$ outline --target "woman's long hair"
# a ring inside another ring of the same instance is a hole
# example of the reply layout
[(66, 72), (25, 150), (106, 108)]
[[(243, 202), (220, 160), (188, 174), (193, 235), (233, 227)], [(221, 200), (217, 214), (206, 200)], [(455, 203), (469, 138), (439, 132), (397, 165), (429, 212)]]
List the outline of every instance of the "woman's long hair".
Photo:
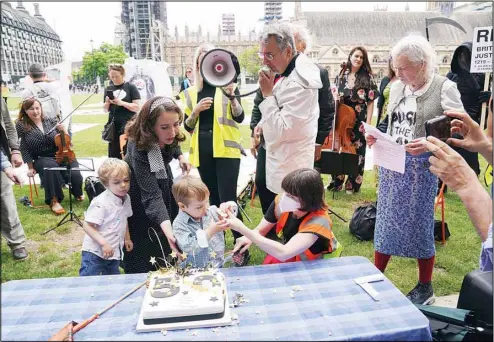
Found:
[[(361, 66), (356, 74), (356, 78), (354, 86), (355, 90), (362, 89), (369, 90), (371, 87), (371, 80), (372, 70), (369, 62), (368, 55), (366, 49), (362, 46), (357, 46), (352, 49), (349, 54), (346, 65), (347, 69), (351, 70), (352, 65), (350, 60), (354, 52), (358, 50), (362, 52), (363, 56), (363, 62)], [(341, 73), (343, 77), (343, 69)]]
[[(144, 104), (138, 114), (133, 117), (126, 125), (125, 132), (129, 140), (135, 141), (136, 147), (140, 149), (149, 150), (153, 144), (158, 142), (158, 138), (155, 133), (154, 128), (158, 117), (164, 112), (176, 112), (179, 116), (180, 126), (183, 120), (183, 114), (180, 108), (173, 99), (169, 98), (169, 101), (159, 105), (152, 111), (150, 110), (153, 102), (160, 97), (153, 97)], [(171, 146), (176, 146), (177, 144), (186, 140), (185, 136), (180, 130)]]
[(202, 90), (203, 88), (203, 81), (204, 83), (202, 76), (200, 72), (200, 66), (201, 62), (199, 59), (200, 54), (204, 52), (205, 53), (210, 51), (215, 48), (215, 46), (209, 43), (203, 43), (196, 49), (194, 57), (193, 75), (194, 77), (194, 84), (197, 88), (198, 92)]
[(27, 110), (31, 108), (34, 104), (37, 101), (41, 108), (41, 121), (45, 118), (41, 103), (39, 100), (34, 97), (30, 97), (23, 101), (21, 105), (21, 108), (18, 115), (17, 120), (18, 121), (23, 123), (24, 131), (28, 131), (32, 129), (33, 128), (35, 124), (34, 123), (29, 117), (27, 113)]

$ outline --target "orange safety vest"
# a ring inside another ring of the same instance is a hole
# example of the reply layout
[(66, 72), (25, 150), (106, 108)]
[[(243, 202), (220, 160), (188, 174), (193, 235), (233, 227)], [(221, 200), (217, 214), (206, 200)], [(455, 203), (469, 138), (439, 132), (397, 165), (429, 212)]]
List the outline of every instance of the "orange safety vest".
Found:
[[(326, 209), (322, 209), (308, 214), (301, 222), (298, 231), (299, 233), (304, 232), (312, 233), (329, 241), (328, 249), (317, 254), (313, 254), (309, 248), (302, 253), (295, 257), (295, 261), (310, 260), (320, 259), (324, 258), (324, 255), (331, 253), (339, 247), (339, 244), (331, 228), (332, 226), (332, 222)], [(275, 199), (275, 215), (277, 219), (276, 229), (276, 233), (280, 238), (283, 234), (283, 230), (289, 216), (290, 212), (281, 212), (279, 205), (280, 196), (278, 194)], [(293, 259), (287, 261), (293, 261)]]

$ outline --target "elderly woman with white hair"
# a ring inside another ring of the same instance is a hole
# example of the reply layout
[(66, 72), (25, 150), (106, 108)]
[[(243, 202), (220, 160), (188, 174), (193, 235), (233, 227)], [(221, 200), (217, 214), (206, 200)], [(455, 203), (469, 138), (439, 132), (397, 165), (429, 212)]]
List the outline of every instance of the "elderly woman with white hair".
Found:
[[(237, 200), (237, 183), (240, 167), (241, 150), (239, 124), (243, 121), (245, 116), (239, 99), (231, 95), (240, 94), (233, 82), (223, 88), (228, 97), (223, 92), (221, 88), (210, 85), (203, 78), (200, 71), (202, 60), (207, 53), (215, 48), (212, 44), (204, 43), (196, 49), (194, 60), (193, 71), (195, 83), (190, 87), (182, 91), (179, 95), (185, 107), (185, 114), (184, 127), (191, 135), (190, 154), (189, 159), (192, 165), (197, 167), (201, 178), (210, 191), (210, 204), (218, 206), (223, 203)], [(249, 259), (246, 254), (243, 258), (235, 259), (234, 263), (238, 266), (245, 264)], [(237, 59), (232, 59), (238, 75), (241, 71)], [(235, 240), (240, 234), (233, 232)]]
[[(418, 259), (419, 281), (415, 288), (406, 297), (415, 304), (432, 304), (435, 300), (431, 281), (433, 272), (435, 252), (434, 233), (434, 203), (438, 179), (429, 169), (429, 153), (419, 141), (425, 137), (425, 122), (450, 110), (463, 111), (461, 99), (455, 83), (435, 73), (436, 63), (436, 54), (429, 42), (423, 36), (412, 34), (400, 40), (393, 48), (391, 52), (394, 69), (399, 80), (391, 86), (387, 111), (387, 116), (378, 127), (381, 131), (390, 135), (394, 141), (405, 146), (406, 153), (405, 170), (404, 175), (381, 167), (379, 175), (380, 181), (374, 242), (376, 267), (384, 272), (391, 255)], [(372, 135), (366, 135), (367, 143), (371, 146), (377, 141)]]

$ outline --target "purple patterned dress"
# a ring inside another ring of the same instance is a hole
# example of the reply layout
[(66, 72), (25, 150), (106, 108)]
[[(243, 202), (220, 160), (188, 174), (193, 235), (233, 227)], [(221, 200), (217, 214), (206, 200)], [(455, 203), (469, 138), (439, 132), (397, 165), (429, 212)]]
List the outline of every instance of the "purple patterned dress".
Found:
[(374, 241), (374, 249), (382, 254), (423, 259), (427, 259), (435, 255), (434, 232), (434, 202), (436, 194), (438, 181), (437, 177), (429, 171), (430, 164), (428, 160), (431, 154), (427, 153), (417, 156), (413, 156), (407, 153), (406, 156), (405, 173), (403, 174), (380, 167), (379, 174), (379, 190)]

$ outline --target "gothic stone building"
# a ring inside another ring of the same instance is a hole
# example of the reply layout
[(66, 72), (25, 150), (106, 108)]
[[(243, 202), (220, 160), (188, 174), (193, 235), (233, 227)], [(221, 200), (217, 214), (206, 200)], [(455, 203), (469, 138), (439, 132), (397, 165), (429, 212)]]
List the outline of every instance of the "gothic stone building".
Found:
[[(425, 18), (442, 17), (441, 13), (432, 11), (416, 12), (397, 12), (375, 11), (373, 12), (303, 12), (302, 18), (296, 20), (301, 24), (306, 25), (312, 33), (313, 43), (312, 49), (308, 54), (315, 61), (326, 67), (330, 73), (331, 81), (335, 78), (340, 70), (341, 62), (347, 60), (348, 55), (352, 48), (359, 45), (364, 46), (368, 53), (372, 69), (378, 83), (387, 72), (387, 62), (389, 54), (394, 44), (409, 33), (417, 32), (426, 37), (425, 26)], [(453, 26), (442, 24), (434, 24), (429, 26), (429, 33), (430, 41), (437, 52), (439, 73), (445, 75), (450, 69), (450, 62), (455, 49), (463, 42), (472, 40), (474, 27), (492, 26), (492, 12), (488, 11), (473, 12), (467, 11), (457, 11), (449, 17), (461, 24), (466, 31), (466, 34)]]
[(184, 75), (187, 67), (192, 67), (194, 63), (193, 60), (196, 48), (203, 43), (209, 42), (218, 48), (222, 48), (232, 52), (237, 56), (242, 53), (245, 49), (249, 48), (258, 44), (257, 35), (252, 32), (247, 36), (239, 34), (235, 35), (230, 35), (226, 36), (222, 34), (221, 26), (218, 27), (218, 34), (212, 35), (208, 32), (204, 36), (199, 25), (197, 32), (189, 32), (189, 28), (185, 24), (185, 36), (179, 36), (177, 27), (175, 27), (175, 34), (173, 37), (169, 35), (165, 37), (165, 61), (169, 63), (168, 71), (169, 75), (179, 77)]

